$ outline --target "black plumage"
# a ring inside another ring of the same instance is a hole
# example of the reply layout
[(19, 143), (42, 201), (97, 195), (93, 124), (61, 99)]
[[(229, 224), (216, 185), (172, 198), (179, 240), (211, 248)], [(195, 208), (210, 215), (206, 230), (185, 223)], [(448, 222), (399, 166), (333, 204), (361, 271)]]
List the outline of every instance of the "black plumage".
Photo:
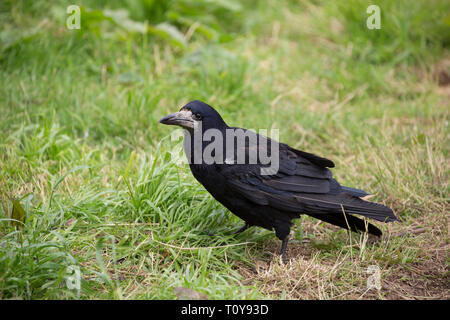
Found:
[[(291, 147), (256, 134), (256, 143), (247, 139), (243, 145), (235, 145), (232, 155), (237, 156), (238, 151), (244, 151), (247, 161), (252, 150), (263, 148), (270, 156), (270, 145), (275, 142), (278, 147), (278, 158), (279, 167), (277, 171), (263, 176), (261, 169), (269, 166), (258, 161), (252, 164), (247, 162), (240, 164), (227, 158), (226, 141), (226, 130), (242, 130), (246, 133), (251, 134), (245, 129), (229, 127), (212, 107), (200, 101), (191, 101), (177, 113), (167, 116), (160, 120), (161, 123), (181, 126), (189, 132), (184, 141), (191, 170), (194, 176), (214, 198), (236, 215), (245, 221), (245, 226), (237, 232), (240, 232), (251, 226), (257, 226), (275, 231), (277, 237), (283, 241), (281, 253), (284, 261), (286, 248), (293, 219), (305, 214), (340, 227), (356, 231), (365, 231), (380, 237), (381, 231), (372, 224), (367, 224), (352, 214), (364, 216), (378, 221), (387, 222), (395, 221), (396, 217), (391, 209), (383, 205), (360, 199), (368, 193), (361, 190), (342, 186), (334, 179), (330, 170), (335, 165), (332, 161)], [(200, 122), (202, 133), (209, 129), (215, 129), (223, 133), (224, 140), (223, 149), (216, 150), (216, 159), (222, 160), (209, 164), (204, 162), (194, 163), (194, 152), (205, 150), (210, 141), (202, 141), (200, 147), (195, 147), (194, 136)]]

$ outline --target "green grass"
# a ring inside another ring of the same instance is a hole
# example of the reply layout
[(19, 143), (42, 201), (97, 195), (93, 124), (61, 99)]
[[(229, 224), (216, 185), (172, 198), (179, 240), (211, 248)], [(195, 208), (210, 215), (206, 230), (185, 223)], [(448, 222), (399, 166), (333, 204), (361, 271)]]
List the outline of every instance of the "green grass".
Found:
[[(382, 11), (381, 30), (368, 30), (365, 25), (367, 1), (234, 1), (235, 8), (217, 6), (192, 8), (181, 0), (146, 11), (133, 1), (80, 1), (93, 10), (127, 8), (132, 19), (152, 25), (169, 20), (187, 38), (185, 46), (174, 44), (170, 37), (133, 33), (105, 20), (77, 31), (65, 29), (67, 1), (6, 1), (0, 8), (0, 199), (0, 299), (176, 299), (174, 287), (186, 287), (207, 295), (211, 299), (251, 299), (448, 298), (448, 153), (449, 87), (438, 83), (438, 74), (450, 72), (448, 1), (378, 1)], [(402, 222), (380, 226), (386, 234), (383, 241), (375, 243), (304, 216), (292, 230), (295, 236), (288, 249), (289, 265), (278, 265), (277, 255), (280, 244), (271, 231), (254, 228), (236, 237), (230, 235), (243, 223), (214, 200), (191, 175), (188, 167), (174, 162), (170, 155), (178, 144), (170, 140), (171, 128), (157, 124), (160, 118), (196, 98), (215, 106), (230, 125), (252, 128), (280, 128), (280, 140), (295, 147), (330, 158), (337, 164), (333, 172), (340, 183), (376, 193), (375, 199), (392, 207)], [(366, 291), (367, 266), (379, 265), (383, 289)], [(79, 268), (82, 277), (80, 294), (66, 286), (71, 265)], [(23, 218), (13, 208), (13, 199), (18, 199), (26, 214)], [(176, 20), (169, 10), (180, 15)]]

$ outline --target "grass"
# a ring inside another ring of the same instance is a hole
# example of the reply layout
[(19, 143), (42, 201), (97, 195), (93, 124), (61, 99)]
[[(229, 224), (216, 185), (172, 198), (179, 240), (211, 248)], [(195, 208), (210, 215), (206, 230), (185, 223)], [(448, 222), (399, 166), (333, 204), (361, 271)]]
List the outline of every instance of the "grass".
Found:
[[(0, 299), (176, 299), (175, 287), (186, 287), (214, 299), (449, 299), (448, 248), (448, 156), (449, 84), (442, 80), (450, 71), (448, 1), (378, 1), (382, 11), (381, 30), (368, 30), (365, 25), (367, 1), (246, 1), (233, 9), (217, 8), (197, 20), (221, 36), (212, 38), (179, 21), (173, 22), (184, 36), (190, 36), (183, 48), (167, 39), (150, 34), (129, 33), (106, 21), (91, 30), (66, 30), (64, 11), (69, 2), (20, 1), (6, 2), (1, 9), (0, 97)], [(243, 223), (219, 204), (192, 177), (187, 166), (178, 164), (170, 155), (180, 145), (170, 139), (171, 128), (159, 125), (157, 120), (195, 98), (215, 106), (229, 124), (251, 128), (279, 128), (281, 141), (301, 149), (328, 157), (337, 164), (333, 172), (339, 182), (375, 193), (374, 199), (392, 207), (402, 222), (379, 226), (384, 232), (383, 240), (375, 243), (364, 235), (352, 234), (304, 216), (293, 227), (287, 265), (278, 264), (279, 242), (270, 231), (253, 228), (236, 237), (230, 235)], [(367, 290), (367, 268), (372, 265), (379, 266), (382, 288)], [(145, 19), (139, 8), (126, 1), (109, 3), (112, 9), (127, 8), (136, 21)], [(81, 291), (67, 287), (71, 266), (81, 270)], [(107, 4), (103, 1), (81, 1), (88, 7), (101, 10)], [(150, 23), (164, 22), (165, 16), (157, 11)], [(13, 209), (13, 199), (17, 199), (26, 214)]]

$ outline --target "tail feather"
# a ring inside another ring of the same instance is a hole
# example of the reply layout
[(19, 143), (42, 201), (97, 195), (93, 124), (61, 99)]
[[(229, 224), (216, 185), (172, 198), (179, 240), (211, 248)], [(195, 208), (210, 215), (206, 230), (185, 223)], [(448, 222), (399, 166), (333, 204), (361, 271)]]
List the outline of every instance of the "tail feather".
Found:
[(362, 215), (382, 222), (389, 222), (396, 221), (397, 219), (392, 210), (388, 207), (381, 204), (367, 201), (363, 200), (358, 197), (351, 196), (351, 198), (347, 197), (345, 201), (343, 201), (343, 207), (346, 213), (350, 213)]
[(392, 210), (384, 205), (363, 200), (356, 196), (353, 196), (346, 193), (334, 194), (336, 195), (331, 194), (321, 195), (310, 194), (306, 195), (297, 195), (295, 196), (305, 209), (305, 213), (320, 214), (320, 215), (327, 214), (331, 214), (335, 215), (340, 213), (344, 210), (346, 214), (356, 214), (364, 216), (383, 222), (389, 222), (397, 220)]
[(381, 236), (382, 234), (381, 230), (369, 223), (367, 223), (367, 228), (365, 222), (363, 220), (348, 214), (344, 215), (342, 212), (339, 214), (307, 214), (320, 220), (324, 221), (343, 228), (351, 230), (355, 232), (359, 232), (359, 231), (363, 232), (367, 231), (367, 232), (376, 236)]

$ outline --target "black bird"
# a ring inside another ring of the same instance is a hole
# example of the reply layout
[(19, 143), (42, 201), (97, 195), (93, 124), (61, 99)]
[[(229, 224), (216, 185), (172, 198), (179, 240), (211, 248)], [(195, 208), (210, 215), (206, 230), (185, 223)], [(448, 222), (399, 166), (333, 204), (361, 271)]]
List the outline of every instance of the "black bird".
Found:
[[(181, 108), (179, 112), (166, 116), (159, 121), (163, 124), (180, 126), (185, 129), (184, 149), (189, 161), (191, 172), (213, 197), (245, 222), (244, 226), (235, 233), (239, 233), (254, 225), (275, 231), (277, 237), (282, 240), (281, 255), (284, 262), (292, 220), (305, 214), (340, 227), (357, 232), (367, 232), (380, 237), (382, 232), (372, 224), (367, 224), (352, 214), (356, 214), (384, 222), (389, 222), (397, 220), (392, 210), (386, 206), (360, 199), (368, 194), (361, 190), (342, 186), (334, 179), (329, 169), (335, 166), (332, 161), (307, 152), (301, 151), (257, 134), (249, 130), (228, 126), (216, 110), (207, 104), (200, 101), (192, 101)], [(208, 129), (215, 129), (215, 133), (221, 133), (224, 141), (210, 153), (215, 158), (214, 162), (203, 159), (195, 159), (195, 154), (201, 155), (216, 138), (198, 140), (198, 132), (205, 136)], [(255, 150), (264, 151), (278, 161), (278, 171), (262, 171), (270, 165), (260, 159), (250, 161), (250, 153)], [(244, 144), (239, 145), (235, 138), (228, 137), (226, 133), (239, 131), (247, 135)], [(234, 143), (231, 158), (226, 147), (231, 138)], [(239, 155), (239, 151), (245, 152), (245, 162), (236, 161), (235, 157)], [(278, 147), (278, 155), (272, 152), (271, 146)], [(251, 142), (252, 133), (257, 139)]]

